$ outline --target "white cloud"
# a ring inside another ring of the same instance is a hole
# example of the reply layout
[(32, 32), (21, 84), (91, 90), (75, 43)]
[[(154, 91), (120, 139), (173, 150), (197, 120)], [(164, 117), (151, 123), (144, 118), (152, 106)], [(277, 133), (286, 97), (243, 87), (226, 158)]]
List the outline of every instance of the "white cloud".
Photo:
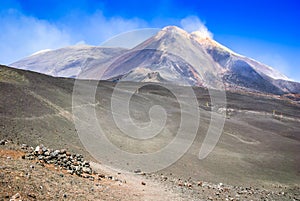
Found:
[(52, 49), (64, 46), (70, 44), (70, 38), (69, 34), (46, 21), (36, 19), (32, 17), (26, 16), (16, 10), (10, 9), (0, 13), (0, 22), (1, 26), (0, 39), (1, 43), (0, 44), (0, 63), (4, 64), (8, 64), (23, 57), (31, 54), (37, 51), (44, 49)]
[(193, 32), (201, 37), (204, 37), (213, 38), (213, 35), (208, 29), (205, 25), (205, 23), (200, 20), (197, 16), (189, 16), (183, 19), (182, 19), (180, 23), (182, 28), (188, 32)]
[(101, 11), (98, 11), (91, 15), (76, 15), (62, 20), (63, 25), (68, 32), (72, 33), (72, 37), (78, 41), (83, 40), (88, 44), (94, 45), (98, 45), (109, 38), (121, 33), (127, 31), (144, 27), (147, 27), (147, 23), (140, 19), (136, 18), (130, 19), (126, 19), (119, 17), (114, 17), (108, 18), (103, 15)]
[(25, 15), (17, 10), (9, 9), (8, 10), (0, 11), (0, 22), (1, 26), (0, 37), (0, 64), (9, 64), (43, 49), (55, 49), (70, 45), (87, 43), (85, 44), (98, 45), (109, 38), (126, 31), (143, 27), (146, 27), (146, 22), (139, 19), (125, 19), (118, 17), (107, 18), (99, 11), (91, 15), (69, 15), (73, 17), (67, 17), (55, 23), (51, 23), (45, 20), (41, 20), (30, 16)]
[[(100, 10), (92, 14), (80, 13), (70, 13), (63, 18), (55, 22), (51, 22), (26, 15), (15, 9), (0, 10), (0, 22), (1, 26), (0, 39), (0, 64), (9, 64), (43, 49), (55, 49), (66, 46), (80, 44), (99, 45), (103, 42), (121, 33), (125, 32), (149, 27), (148, 23), (138, 18), (126, 19), (119, 17), (106, 18)], [(190, 16), (181, 20), (181, 26), (186, 30), (190, 32), (195, 31), (202, 36), (207, 37), (212, 37), (212, 35), (201, 20), (195, 16)], [(142, 34), (144, 38), (138, 38), (131, 33), (126, 35), (126, 37), (132, 34), (131, 40), (140, 41), (150, 34)], [(136, 44), (134, 41), (129, 41), (127, 45), (132, 46)]]

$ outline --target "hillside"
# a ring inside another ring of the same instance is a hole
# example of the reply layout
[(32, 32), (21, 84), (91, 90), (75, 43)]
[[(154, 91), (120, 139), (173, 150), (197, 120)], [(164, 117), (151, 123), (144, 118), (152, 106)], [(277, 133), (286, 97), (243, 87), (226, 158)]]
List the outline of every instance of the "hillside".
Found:
[[(299, 182), (299, 132), (300, 106), (285, 98), (276, 98), (259, 94), (237, 93), (227, 92), (227, 117), (223, 133), (217, 146), (207, 159), (201, 161), (196, 158), (210, 121), (210, 102), (208, 91), (202, 88), (194, 88), (196, 93), (201, 111), (200, 127), (197, 134), (196, 140), (191, 148), (180, 160), (162, 172), (172, 172), (176, 175), (184, 177), (194, 177), (211, 181), (238, 184), (250, 183), (265, 184), (280, 182), (294, 184)], [(89, 158), (93, 158), (85, 150), (78, 137), (72, 117), (72, 95), (74, 79), (56, 78), (32, 72), (1, 66), (0, 71), (0, 100), (1, 104), (0, 109), (0, 137), (9, 138), (21, 143), (25, 143), (35, 146), (41, 143), (56, 148), (67, 146), (72, 151), (84, 154)], [(159, 104), (170, 112), (167, 130), (163, 131), (166, 136), (176, 131), (180, 115), (177, 111), (177, 106), (174, 98), (169, 92), (150, 85), (140, 89), (138, 94), (132, 96), (132, 115), (140, 121), (147, 121), (148, 108), (154, 104)], [(107, 82), (100, 82), (96, 96), (98, 104), (96, 108), (98, 121), (102, 122), (104, 128), (115, 134), (109, 139), (134, 152), (154, 150), (158, 147), (151, 147), (153, 143), (164, 143), (160, 137), (141, 147), (134, 146), (130, 147), (125, 143), (119, 140), (124, 138), (115, 125), (110, 112), (110, 99), (115, 83)], [(123, 82), (128, 86), (135, 86), (137, 83)], [(191, 171), (182, 171), (188, 165)], [(146, 98), (147, 102), (140, 102)]]

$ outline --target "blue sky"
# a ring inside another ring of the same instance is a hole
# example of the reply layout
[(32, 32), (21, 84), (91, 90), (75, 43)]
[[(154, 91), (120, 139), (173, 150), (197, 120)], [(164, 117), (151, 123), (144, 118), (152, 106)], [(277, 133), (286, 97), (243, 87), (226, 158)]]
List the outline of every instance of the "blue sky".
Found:
[(0, 4), (0, 63), (7, 64), (22, 58), (42, 49), (53, 49), (79, 43), (84, 43), (92, 45), (98, 45), (109, 38), (126, 31), (142, 28), (161, 28), (168, 25), (175, 25), (183, 27), (182, 19), (194, 19), (204, 23), (212, 34), (214, 39), (238, 53), (248, 56), (274, 67), (294, 80), (300, 81), (300, 2), (296, 0), (280, 0), (276, 1), (266, 0), (223, 0), (173, 1), (167, 0), (155, 1), (151, 0), (135, 1), (131, 0), (121, 1), (78, 0), (72, 1), (64, 0), (2, 0)]

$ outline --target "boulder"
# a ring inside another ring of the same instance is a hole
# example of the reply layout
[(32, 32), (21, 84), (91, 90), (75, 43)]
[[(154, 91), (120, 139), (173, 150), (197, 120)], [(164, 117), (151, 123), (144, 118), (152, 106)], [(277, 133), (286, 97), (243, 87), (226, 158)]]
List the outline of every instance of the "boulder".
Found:
[(92, 169), (89, 167), (83, 167), (82, 170), (83, 172), (88, 174), (92, 174)]

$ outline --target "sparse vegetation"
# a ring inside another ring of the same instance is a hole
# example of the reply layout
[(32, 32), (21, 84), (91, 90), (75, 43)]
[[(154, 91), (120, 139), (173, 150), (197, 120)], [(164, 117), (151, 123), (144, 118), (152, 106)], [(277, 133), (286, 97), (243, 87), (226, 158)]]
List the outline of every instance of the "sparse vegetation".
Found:
[(24, 75), (20, 74), (16, 71), (12, 69), (0, 67), (0, 82), (4, 82), (8, 83), (17, 84), (27, 85), (29, 82), (25, 77)]

